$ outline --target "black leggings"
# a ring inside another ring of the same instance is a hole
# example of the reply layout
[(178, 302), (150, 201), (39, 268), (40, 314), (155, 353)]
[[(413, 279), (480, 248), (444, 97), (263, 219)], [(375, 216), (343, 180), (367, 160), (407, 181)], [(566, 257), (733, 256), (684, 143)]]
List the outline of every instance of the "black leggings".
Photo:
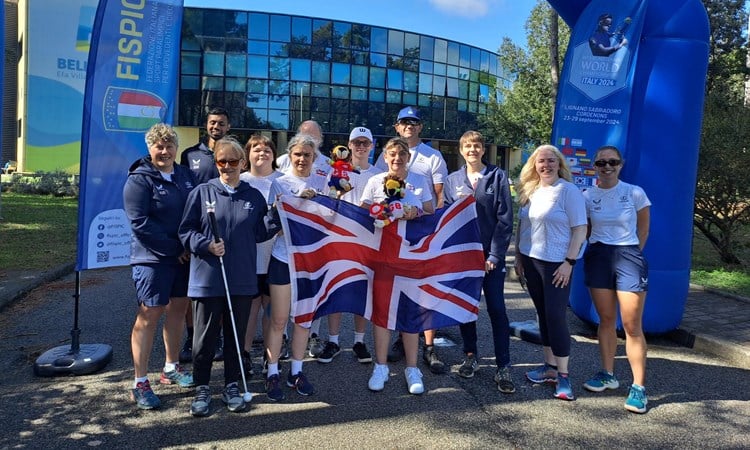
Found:
[[(239, 382), (241, 376), (238, 356), (231, 322), (226, 297), (208, 297), (204, 298), (192, 298), (193, 317), (194, 323), (193, 348), (193, 375), (196, 386), (209, 384), (215, 350), (220, 330), (223, 325), (224, 347), (224, 371), (225, 385), (234, 382)], [(244, 341), (249, 315), (252, 296), (231, 296), (233, 312), (240, 344)]]
[(540, 332), (543, 345), (551, 347), (553, 354), (558, 357), (568, 357), (570, 353), (570, 336), (567, 319), (567, 310), (572, 280), (563, 289), (553, 286), (553, 274), (562, 263), (558, 262), (548, 262), (522, 255), (522, 262), (527, 283), (528, 290), (536, 309), (538, 315)]

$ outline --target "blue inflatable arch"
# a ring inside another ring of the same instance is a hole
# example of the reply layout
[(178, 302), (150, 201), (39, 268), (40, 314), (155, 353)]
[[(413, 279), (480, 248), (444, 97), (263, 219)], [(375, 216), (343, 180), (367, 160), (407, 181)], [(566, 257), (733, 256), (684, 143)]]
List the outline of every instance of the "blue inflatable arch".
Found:
[[(646, 332), (659, 333), (675, 329), (681, 321), (689, 287), (693, 225), (693, 211), (705, 83), (709, 49), (709, 21), (701, 0), (631, 0), (639, 9), (638, 14), (642, 20), (631, 44), (631, 66), (627, 74), (628, 90), (622, 109), (629, 112), (621, 124), (608, 127), (606, 137), (599, 142), (587, 142), (581, 152), (588, 151), (588, 158), (593, 158), (593, 153), (600, 145), (613, 144), (621, 148), (626, 161), (620, 179), (643, 187), (652, 202), (650, 235), (644, 252), (650, 264), (649, 289), (645, 307), (643, 328)], [(592, 18), (623, 3), (603, 0), (548, 0), (550, 4), (573, 31), (561, 78), (560, 95), (557, 102), (558, 112), (566, 90), (576, 90), (569, 76), (574, 67), (575, 48), (582, 49), (584, 40), (592, 35)], [(582, 268), (580, 263), (576, 268), (570, 303), (575, 314), (583, 320), (598, 324), (598, 317), (583, 282)], [(571, 124), (563, 124), (557, 113), (552, 135), (556, 145), (569, 143), (568, 138), (586, 134), (591, 125), (585, 123), (571, 133)], [(586, 184), (585, 176), (580, 178), (580, 184)]]

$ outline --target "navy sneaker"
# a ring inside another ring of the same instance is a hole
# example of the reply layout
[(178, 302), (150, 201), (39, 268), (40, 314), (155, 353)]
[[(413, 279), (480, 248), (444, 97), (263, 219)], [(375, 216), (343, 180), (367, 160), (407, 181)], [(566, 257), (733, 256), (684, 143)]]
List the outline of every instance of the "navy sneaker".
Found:
[(134, 389), (131, 389), (130, 395), (132, 400), (137, 404), (138, 408), (146, 410), (155, 409), (160, 407), (160, 400), (154, 393), (151, 388), (149, 380), (145, 380), (144, 382), (139, 382)]
[(526, 372), (526, 378), (533, 383), (539, 384), (544, 383), (555, 383), (557, 380), (557, 370), (553, 367), (546, 363), (530, 371)]
[(293, 376), (290, 371), (290, 373), (287, 379), (287, 386), (288, 386), (296, 390), (300, 395), (307, 396), (312, 395), (314, 391), (313, 385), (309, 382), (304, 374), (301, 371)]
[(190, 413), (194, 416), (199, 417), (208, 416), (210, 408), (211, 394), (210, 387), (207, 385), (201, 385), (196, 388), (195, 398), (191, 404)]
[(564, 400), (571, 401), (575, 400), (575, 396), (573, 393), (571, 384), (568, 376), (558, 376), (557, 381), (555, 393), (553, 394), (555, 398)]
[(281, 382), (278, 374), (275, 374), (267, 378), (266, 383), (266, 392), (269, 400), (274, 401), (280, 401), (284, 400), (285, 396), (280, 386)]
[(237, 381), (227, 385), (224, 390), (222, 394), (222, 400), (225, 405), (230, 412), (239, 412), (244, 410), (246, 405), (243, 396), (240, 392)]

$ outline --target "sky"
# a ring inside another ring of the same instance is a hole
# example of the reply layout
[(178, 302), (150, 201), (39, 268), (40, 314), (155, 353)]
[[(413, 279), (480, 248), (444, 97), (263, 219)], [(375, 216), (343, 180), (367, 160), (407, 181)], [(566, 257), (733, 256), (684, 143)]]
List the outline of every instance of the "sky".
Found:
[(373, 1), (351, 0), (324, 0), (320, 1), (284, 0), (263, 1), (241, 0), (184, 0), (185, 6), (272, 12), (340, 20), (386, 27), (430, 35), (460, 42), (491, 51), (497, 52), (504, 37), (509, 37), (516, 45), (525, 46), (526, 40), (524, 25), (537, 0), (380, 0)]

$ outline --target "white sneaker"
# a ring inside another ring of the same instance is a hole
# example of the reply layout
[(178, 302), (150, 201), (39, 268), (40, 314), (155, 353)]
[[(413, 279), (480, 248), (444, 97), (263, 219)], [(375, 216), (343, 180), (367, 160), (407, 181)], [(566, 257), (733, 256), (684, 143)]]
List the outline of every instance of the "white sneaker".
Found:
[(422, 394), (424, 391), (424, 386), (422, 380), (422, 373), (418, 368), (414, 367), (407, 367), (404, 371), (407, 383), (408, 389), (411, 394)]
[(374, 364), (372, 374), (368, 382), (368, 388), (372, 391), (382, 391), (384, 388), (384, 384), (388, 381), (390, 373), (388, 365)]

